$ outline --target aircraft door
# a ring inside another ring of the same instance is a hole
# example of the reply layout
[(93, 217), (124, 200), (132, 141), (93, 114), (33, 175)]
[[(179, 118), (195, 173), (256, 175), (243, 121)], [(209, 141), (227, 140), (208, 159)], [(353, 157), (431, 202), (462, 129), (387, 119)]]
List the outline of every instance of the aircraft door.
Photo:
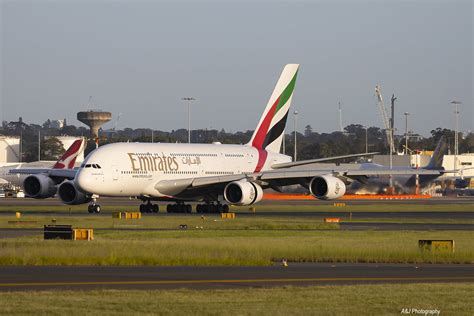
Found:
[(113, 181), (117, 181), (119, 177), (119, 172), (118, 168), (116, 164), (114, 164), (110, 167), (112, 167), (112, 179)]

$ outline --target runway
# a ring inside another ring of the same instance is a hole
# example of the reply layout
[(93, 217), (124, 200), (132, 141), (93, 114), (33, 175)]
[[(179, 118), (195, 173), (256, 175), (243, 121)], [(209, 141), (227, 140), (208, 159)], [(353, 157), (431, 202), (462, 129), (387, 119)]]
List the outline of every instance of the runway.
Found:
[[(429, 205), (452, 204), (466, 204), (474, 205), (474, 197), (443, 197), (439, 198), (419, 199), (395, 200), (364, 200), (360, 199), (354, 200), (331, 200), (327, 201), (323, 200), (263, 200), (254, 206), (263, 205), (331, 205), (336, 202), (342, 202), (351, 205), (366, 205), (389, 204), (418, 205)], [(0, 198), (0, 206), (65, 206), (58, 198), (54, 197), (53, 198), (43, 199), (21, 198)], [(98, 201), (103, 206), (133, 206), (137, 207), (142, 202), (138, 199), (132, 198), (121, 198), (101, 197)], [(164, 202), (157, 202), (161, 205), (169, 204)]]
[(387, 283), (453, 282), (474, 282), (474, 265), (450, 265), (424, 264), (420, 265), (404, 264), (340, 264), (322, 263), (296, 264), (290, 263), (288, 268), (279, 265), (260, 267), (166, 267), (132, 266), (123, 267), (113, 266), (0, 266), (0, 291), (31, 290), (84, 290), (102, 288), (125, 289), (158, 289), (181, 288), (204, 289), (255, 287), (266, 287), (288, 285), (309, 285)]

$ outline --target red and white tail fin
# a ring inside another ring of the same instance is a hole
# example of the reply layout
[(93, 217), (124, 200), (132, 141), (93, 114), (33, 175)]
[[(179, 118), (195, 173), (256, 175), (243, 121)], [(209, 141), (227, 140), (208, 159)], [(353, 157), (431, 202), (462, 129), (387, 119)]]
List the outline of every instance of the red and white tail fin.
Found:
[(285, 127), (289, 110), (291, 103), (299, 66), (298, 64), (287, 64), (284, 68), (274, 90), (249, 143), (252, 146), (258, 149), (266, 150), (274, 152), (279, 152), (281, 147)]
[(75, 164), (76, 159), (80, 153), (84, 150), (84, 143), (85, 143), (83, 139), (77, 139), (77, 140), (73, 142), (73, 143), (62, 156), (55, 164), (52, 169), (73, 169)]

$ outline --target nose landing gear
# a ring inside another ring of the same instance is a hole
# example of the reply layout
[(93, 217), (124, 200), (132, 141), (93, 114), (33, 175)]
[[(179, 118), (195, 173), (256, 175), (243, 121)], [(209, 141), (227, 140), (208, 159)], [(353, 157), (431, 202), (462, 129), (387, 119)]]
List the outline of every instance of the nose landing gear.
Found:
[(88, 212), (91, 213), (100, 213), (101, 211), (101, 207), (100, 205), (96, 203), (96, 199), (93, 199), (89, 205), (88, 208)]

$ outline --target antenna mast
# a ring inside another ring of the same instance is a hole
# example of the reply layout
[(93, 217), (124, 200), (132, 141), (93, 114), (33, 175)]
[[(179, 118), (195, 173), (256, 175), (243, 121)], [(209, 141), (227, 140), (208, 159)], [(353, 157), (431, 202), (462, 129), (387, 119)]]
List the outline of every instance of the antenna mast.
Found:
[(338, 102), (339, 112), (339, 124), (340, 132), (342, 133), (344, 132), (343, 128), (342, 119), (342, 111), (341, 102)]

